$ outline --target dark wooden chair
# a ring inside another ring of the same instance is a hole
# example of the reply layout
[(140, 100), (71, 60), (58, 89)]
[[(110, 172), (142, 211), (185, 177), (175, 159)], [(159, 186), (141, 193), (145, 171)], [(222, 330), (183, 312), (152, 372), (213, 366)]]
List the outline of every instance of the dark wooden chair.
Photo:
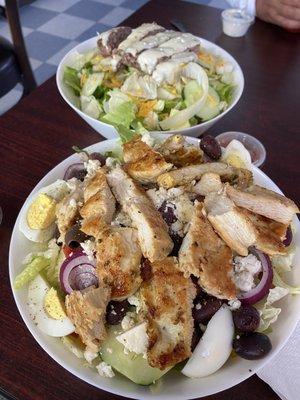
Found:
[(15, 87), (17, 83), (21, 83), (23, 86), (23, 95), (27, 94), (36, 88), (37, 86), (31, 67), (27, 53), (21, 27), (17, 0), (6, 0), (5, 5), (5, 14), (7, 18), (12, 37), (12, 44), (4, 38), (0, 37), (0, 98), (2, 97)]

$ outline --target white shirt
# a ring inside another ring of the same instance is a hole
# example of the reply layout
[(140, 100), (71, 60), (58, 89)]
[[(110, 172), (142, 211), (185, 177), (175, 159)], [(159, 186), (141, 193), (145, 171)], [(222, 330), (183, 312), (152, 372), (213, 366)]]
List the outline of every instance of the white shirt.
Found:
[(247, 14), (254, 15), (256, 14), (256, 8), (255, 6), (256, 0), (227, 0), (231, 7), (236, 8), (241, 8), (239, 9), (245, 8)]

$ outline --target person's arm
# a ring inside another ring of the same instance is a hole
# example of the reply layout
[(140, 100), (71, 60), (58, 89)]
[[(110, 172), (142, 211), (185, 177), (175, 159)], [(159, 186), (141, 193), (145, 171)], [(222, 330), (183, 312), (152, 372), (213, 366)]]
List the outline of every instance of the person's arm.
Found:
[(246, 13), (250, 15), (255, 15), (255, 0), (227, 0), (227, 1), (233, 9), (234, 8), (238, 8), (240, 9), (245, 8)]

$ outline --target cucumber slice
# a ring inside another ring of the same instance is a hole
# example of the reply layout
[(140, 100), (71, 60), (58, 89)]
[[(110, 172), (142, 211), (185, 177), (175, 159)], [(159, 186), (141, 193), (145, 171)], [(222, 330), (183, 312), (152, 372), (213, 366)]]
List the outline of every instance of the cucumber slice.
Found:
[(203, 91), (201, 87), (196, 80), (191, 80), (185, 85), (184, 90), (184, 95), (186, 106), (188, 107), (193, 104), (197, 101), (199, 100), (203, 93)]
[(216, 116), (220, 113), (219, 102), (220, 104), (220, 99), (218, 93), (211, 87), (209, 87), (208, 94), (208, 96), (206, 102), (202, 108), (198, 113), (197, 116), (201, 118), (204, 121), (210, 120)]
[(142, 385), (150, 385), (161, 377), (172, 368), (169, 368), (162, 370), (150, 366), (147, 361), (142, 355), (138, 355), (132, 352), (125, 354), (124, 351), (124, 346), (116, 340), (116, 336), (123, 330), (120, 326), (115, 326), (108, 329), (108, 336), (101, 347), (100, 354), (103, 361), (111, 365), (115, 370), (124, 375), (135, 383)]

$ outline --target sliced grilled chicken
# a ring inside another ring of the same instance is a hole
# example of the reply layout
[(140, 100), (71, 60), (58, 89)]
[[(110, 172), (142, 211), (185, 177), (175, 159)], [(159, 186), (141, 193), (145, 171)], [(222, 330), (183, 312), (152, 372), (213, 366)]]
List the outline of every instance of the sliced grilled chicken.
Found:
[(110, 288), (103, 286), (97, 288), (89, 287), (81, 291), (74, 291), (70, 294), (66, 296), (65, 302), (67, 315), (75, 326), (75, 331), (80, 337), (83, 343), (87, 346), (87, 350), (94, 352), (99, 351), (99, 347), (101, 343), (106, 337), (105, 320), (106, 307), (110, 298)]
[(183, 136), (179, 135), (173, 135), (164, 141), (158, 149), (158, 150), (164, 157), (166, 161), (173, 164), (177, 167), (181, 167), (194, 164), (198, 164), (202, 162), (203, 152), (200, 148), (193, 145), (189, 144)]
[(119, 165), (108, 173), (107, 178), (109, 184), (117, 200), (122, 206), (124, 211), (128, 214), (132, 221), (133, 225), (138, 231), (138, 240), (144, 256), (152, 262), (164, 259), (171, 251), (173, 247), (173, 243), (168, 233), (168, 227), (155, 207), (142, 188), (138, 187), (136, 183), (126, 173)]
[(191, 343), (194, 327), (192, 312), (193, 300), (196, 294), (195, 288), (190, 278), (186, 278), (178, 268), (177, 258), (173, 257), (169, 257), (159, 262), (151, 263), (152, 275), (151, 279), (143, 283), (140, 290), (140, 293), (143, 306), (142, 310), (147, 324), (147, 333), (149, 340), (149, 345), (147, 353), (147, 358), (150, 365), (158, 368), (163, 369), (176, 364), (188, 358), (191, 354)]
[(168, 188), (187, 184), (194, 180), (199, 180), (203, 174), (208, 173), (214, 173), (220, 176), (222, 181), (228, 181), (232, 184), (235, 184), (237, 187), (242, 188), (249, 186), (252, 182), (252, 175), (251, 171), (236, 168), (224, 163), (220, 162), (213, 162), (211, 163), (206, 163), (188, 166), (167, 172), (159, 176), (157, 180), (158, 184), (163, 187)]
[(122, 300), (135, 293), (141, 284), (140, 269), (140, 265), (142, 254), (138, 243), (137, 230), (132, 228), (111, 227), (103, 234), (96, 248), (97, 260), (97, 271), (100, 281), (102, 281), (111, 288), (111, 298), (115, 300)]
[(219, 175), (214, 173), (205, 173), (192, 189), (194, 193), (199, 194), (197, 195), (205, 196), (213, 192), (217, 192), (221, 190), (223, 186)]
[(280, 223), (260, 215), (251, 212), (245, 209), (240, 208), (240, 211), (250, 219), (255, 228), (257, 233), (257, 237), (255, 245), (258, 249), (270, 255), (277, 255), (286, 253), (287, 249), (282, 242), (285, 238), (286, 233), (288, 225)]
[(84, 204), (80, 210), (80, 214), (83, 218), (81, 230), (87, 234), (96, 237), (98, 236), (105, 225), (111, 223), (115, 210), (115, 199), (108, 185), (106, 178), (106, 172), (103, 168), (99, 168), (95, 174), (86, 184), (84, 190)]
[(243, 212), (239, 210), (229, 198), (224, 191), (221, 193), (211, 193), (206, 196), (204, 202), (207, 217), (210, 222), (219, 235), (232, 250), (243, 256), (247, 256), (249, 247), (255, 244), (257, 237), (256, 230), (251, 221)]
[(253, 185), (245, 190), (237, 190), (229, 186), (227, 188), (228, 195), (236, 205), (248, 209), (248, 210), (274, 220), (283, 224), (289, 224), (296, 213), (299, 213), (299, 209), (293, 201), (280, 194), (256, 185)]
[(179, 267), (186, 276), (194, 275), (199, 278), (199, 284), (206, 292), (218, 298), (225, 299), (232, 299), (236, 298), (236, 288), (232, 278), (233, 267), (232, 262), (233, 255), (232, 251), (215, 232), (207, 219), (202, 212), (203, 204), (196, 201), (194, 208), (194, 213), (191, 221), (189, 230), (184, 239), (179, 252)]
[(120, 43), (126, 39), (131, 32), (133, 30), (129, 27), (117, 27), (100, 34), (97, 43), (99, 49), (101, 54), (105, 57), (112, 55), (113, 51), (118, 47)]
[(157, 34), (157, 33), (165, 31), (165, 29), (159, 25), (154, 22), (152, 23), (145, 23), (134, 29), (131, 32), (124, 41), (123, 41), (119, 44), (118, 49), (120, 51), (126, 51), (126, 49), (130, 47), (142, 39), (148, 37), (146, 36), (151, 36)]
[(167, 163), (163, 156), (159, 153), (155, 151), (148, 145), (142, 141), (140, 137), (137, 137), (123, 145), (123, 155), (125, 163), (124, 170), (133, 178), (143, 183), (156, 182), (158, 176), (165, 172), (170, 170), (173, 166), (171, 163)]

